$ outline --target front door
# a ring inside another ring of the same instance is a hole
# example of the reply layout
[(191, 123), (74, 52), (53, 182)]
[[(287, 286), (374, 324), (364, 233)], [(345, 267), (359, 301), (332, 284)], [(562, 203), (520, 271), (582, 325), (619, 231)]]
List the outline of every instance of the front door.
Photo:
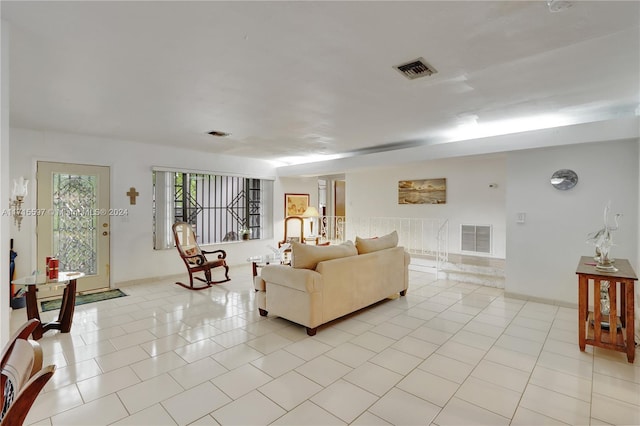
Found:
[[(59, 260), (59, 271), (83, 271), (87, 276), (77, 281), (77, 292), (90, 291), (109, 287), (109, 270), (110, 266), (109, 253), (110, 232), (109, 211), (109, 167), (47, 162), (37, 162), (37, 208), (47, 213), (37, 217), (37, 251), (38, 269), (43, 271), (46, 256), (56, 256)], [(39, 297), (48, 297), (56, 294), (42, 291)]]

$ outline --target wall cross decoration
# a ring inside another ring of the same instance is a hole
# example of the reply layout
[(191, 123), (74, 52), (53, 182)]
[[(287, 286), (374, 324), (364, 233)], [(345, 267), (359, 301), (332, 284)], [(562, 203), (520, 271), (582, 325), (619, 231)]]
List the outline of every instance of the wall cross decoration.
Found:
[(130, 205), (135, 205), (136, 203), (136, 197), (139, 196), (139, 192), (136, 191), (135, 187), (130, 187), (130, 191), (125, 194), (130, 197)]

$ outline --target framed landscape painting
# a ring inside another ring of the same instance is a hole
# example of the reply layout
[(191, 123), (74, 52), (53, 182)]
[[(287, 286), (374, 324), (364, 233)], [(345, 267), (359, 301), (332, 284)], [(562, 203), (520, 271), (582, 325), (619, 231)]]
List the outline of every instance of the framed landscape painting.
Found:
[(446, 204), (446, 178), (437, 178), (435, 179), (409, 180), (398, 181), (398, 204)]
[(305, 211), (309, 205), (309, 194), (299, 194), (285, 193), (285, 217), (294, 216), (301, 216)]

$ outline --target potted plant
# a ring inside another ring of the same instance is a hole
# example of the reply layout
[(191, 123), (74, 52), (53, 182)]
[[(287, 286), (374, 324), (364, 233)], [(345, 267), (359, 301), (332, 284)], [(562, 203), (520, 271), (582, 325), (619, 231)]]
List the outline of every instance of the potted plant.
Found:
[(242, 228), (240, 232), (242, 237), (242, 240), (249, 240), (250, 238), (250, 230), (247, 228)]

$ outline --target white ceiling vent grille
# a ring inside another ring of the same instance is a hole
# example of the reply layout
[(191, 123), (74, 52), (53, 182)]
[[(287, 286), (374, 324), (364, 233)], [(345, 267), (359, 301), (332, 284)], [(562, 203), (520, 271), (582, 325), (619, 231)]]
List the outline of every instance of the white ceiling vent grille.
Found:
[(484, 253), (491, 254), (492, 236), (492, 229), (490, 225), (461, 225), (461, 251)]
[(412, 61), (399, 65), (393, 67), (406, 77), (411, 80), (422, 77), (429, 76), (437, 72), (434, 68), (427, 64), (423, 58), (418, 58)]

